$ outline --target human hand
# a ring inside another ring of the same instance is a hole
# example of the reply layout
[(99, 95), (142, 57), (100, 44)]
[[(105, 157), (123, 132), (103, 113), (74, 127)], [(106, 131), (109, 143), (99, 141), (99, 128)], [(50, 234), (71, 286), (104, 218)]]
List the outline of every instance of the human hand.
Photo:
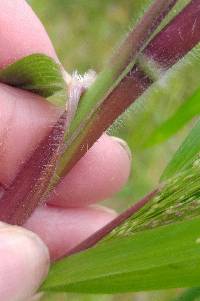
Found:
[[(23, 301), (33, 295), (48, 273), (50, 259), (55, 260), (110, 221), (116, 216), (115, 212), (109, 209), (94, 205), (99, 201), (112, 196), (122, 187), (127, 180), (130, 170), (130, 156), (125, 143), (118, 139), (115, 139), (104, 134), (63, 180), (47, 200), (47, 204), (37, 209), (25, 224), (23, 228), (0, 223), (0, 301)], [(60, 109), (51, 105), (40, 97), (12, 87), (0, 84), (0, 182), (3, 187), (9, 186), (19, 170), (21, 165), (30, 155), (33, 150), (48, 132), (61, 113)], [(28, 5), (25, 0), (0, 0), (0, 26), (1, 30), (0, 39), (0, 68), (32, 53), (44, 53), (59, 61), (43, 27)]]

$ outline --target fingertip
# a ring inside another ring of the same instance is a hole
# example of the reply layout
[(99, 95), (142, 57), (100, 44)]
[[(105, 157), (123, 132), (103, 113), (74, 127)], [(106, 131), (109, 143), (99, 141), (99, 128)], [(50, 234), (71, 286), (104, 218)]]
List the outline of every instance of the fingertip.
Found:
[(32, 10), (28, 3), (24, 0), (0, 0), (0, 26), (1, 30), (0, 41), (1, 48), (0, 53), (0, 67), (3, 67), (14, 62), (25, 56), (35, 53), (43, 53), (50, 56), (58, 61), (55, 51), (47, 34), (43, 26), (37, 17)]
[(13, 301), (19, 301), (26, 300), (34, 294), (48, 273), (49, 265), (49, 254), (47, 248), (39, 237), (27, 230), (18, 227), (0, 224), (0, 239), (1, 243), (0, 248), (0, 255), (1, 259), (0, 266), (0, 300)]

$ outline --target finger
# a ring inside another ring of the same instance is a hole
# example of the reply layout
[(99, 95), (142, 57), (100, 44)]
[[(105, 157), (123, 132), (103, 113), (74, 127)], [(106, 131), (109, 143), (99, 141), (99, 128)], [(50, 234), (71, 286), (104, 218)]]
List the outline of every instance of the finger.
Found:
[(39, 238), (34, 234), (24, 229), (12, 226), (10, 226), (0, 223), (0, 259), (1, 257), (0, 266), (0, 300), (13, 301), (25, 301), (34, 294), (48, 273), (49, 263), (49, 254), (47, 248)]
[(0, 160), (0, 182), (7, 186), (11, 182), (20, 168), (21, 164), (25, 161), (42, 139), (49, 132), (52, 125), (57, 120), (60, 113), (60, 109), (56, 108), (45, 101), (40, 97), (30, 93), (1, 84), (0, 85), (0, 103), (1, 107), (0, 114), (0, 145), (1, 149)]
[(0, 53), (0, 67), (4, 66), (13, 62), (25, 56), (29, 55), (33, 53), (44, 53), (56, 59), (57, 59), (55, 52), (47, 34), (43, 26), (39, 20), (25, 0), (0, 0), (0, 26), (1, 30), (0, 41), (1, 48)]
[(64, 209), (60, 208), (45, 206), (46, 207), (37, 208), (36, 210), (26, 223), (25, 227), (34, 232), (38, 234), (48, 247), (50, 252), (51, 259), (53, 260), (57, 259), (65, 254), (69, 250), (95, 232), (113, 219), (117, 215), (114, 211), (101, 207), (68, 209)]
[[(32, 151), (50, 129), (51, 125), (57, 120), (60, 113), (56, 108), (50, 105), (40, 97), (0, 84), (0, 102), (1, 106), (0, 115), (0, 144), (1, 148), (0, 163), (0, 182), (5, 185), (10, 183), (19, 169), (21, 163), (25, 161)], [(20, 58), (33, 53), (44, 53), (56, 59), (56, 54), (44, 28), (25, 0), (0, 0), (0, 26), (1, 30), (0, 41), (1, 48), (0, 53), (0, 68)]]
[(78, 163), (56, 188), (48, 200), (48, 203), (58, 206), (65, 207), (78, 207), (87, 205), (99, 201), (103, 200), (112, 196), (117, 192), (121, 190), (122, 187), (126, 182), (129, 176), (131, 164), (131, 155), (127, 145), (124, 141), (109, 136), (104, 134)]

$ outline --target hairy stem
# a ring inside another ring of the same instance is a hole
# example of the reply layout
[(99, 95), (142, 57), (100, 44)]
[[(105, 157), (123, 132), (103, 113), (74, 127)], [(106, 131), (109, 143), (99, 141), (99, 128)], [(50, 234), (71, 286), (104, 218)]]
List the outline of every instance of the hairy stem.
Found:
[(173, 65), (193, 48), (200, 40), (200, 0), (192, 0), (172, 22), (161, 31), (150, 43), (147, 48), (143, 52), (145, 56), (157, 63), (161, 67), (165, 69), (169, 69)]
[(131, 31), (127, 37), (123, 42), (117, 51), (111, 59), (109, 64), (110, 68), (116, 67), (118, 72), (116, 74), (118, 77), (124, 69), (133, 61), (138, 54), (145, 46), (148, 41), (151, 37), (153, 32), (157, 29), (161, 22), (177, 2), (177, 0), (155, 0), (148, 10), (145, 13), (142, 19), (138, 23), (135, 28)]
[[(84, 154), (119, 115), (125, 111), (128, 106), (132, 103), (152, 84), (152, 80), (148, 78), (144, 72), (136, 68), (127, 74), (126, 68), (130, 69), (129, 65), (134, 64), (138, 56), (144, 48), (163, 19), (174, 5), (178, 1), (155, 0), (136, 27), (130, 33), (114, 56), (111, 60), (107, 68), (100, 77), (100, 82), (95, 83), (92, 92), (88, 91), (79, 105), (78, 111), (72, 123), (66, 144), (66, 151), (63, 156), (57, 172), (60, 176), (64, 176)], [(126, 73), (120, 82), (120, 79), (117, 84), (115, 82), (124, 71)], [(102, 77), (106, 80), (101, 82)], [(101, 93), (98, 92), (100, 86)], [(113, 83), (115, 83), (115, 88)]]
[[(83, 102), (79, 104), (78, 111), (70, 127), (70, 135), (69, 136), (73, 135), (75, 131), (83, 126), (83, 122), (88, 121), (90, 117), (101, 104), (108, 92), (113, 90), (113, 88), (116, 84), (116, 82), (119, 78), (124, 76), (123, 73), (127, 73), (126, 69), (131, 67), (135, 62), (137, 57), (145, 47), (160, 24), (162, 20), (167, 14), (177, 1), (178, 0), (154, 0), (153, 4), (150, 7), (141, 19), (141, 20), (132, 30), (119, 48), (119, 49), (110, 61), (108, 65), (99, 76), (92, 89), (90, 91), (90, 98), (87, 94)], [(91, 93), (92, 90), (95, 93)]]
[[(114, 121), (118, 117), (153, 83), (153, 80), (142, 70), (138, 64), (135, 64), (132, 69), (117, 85), (111, 92), (107, 94), (85, 124), (81, 124), (67, 139), (67, 149), (63, 156), (60, 166), (57, 173), (62, 177), (66, 174), (87, 151), (101, 135)], [(194, 0), (189, 4), (159, 33), (155, 37), (143, 51), (141, 55), (152, 61), (152, 60), (161, 67), (167, 69), (171, 67), (194, 47), (200, 40), (200, 0)], [(83, 98), (83, 104), (85, 98)]]
[(49, 183), (55, 171), (58, 159), (59, 159), (63, 143), (66, 123), (66, 111), (56, 123), (51, 130), (50, 134), (44, 139), (34, 152), (30, 159), (25, 163), (13, 182), (2, 194), (0, 201), (0, 220), (11, 224), (22, 225), (27, 219), (38, 205), (42, 202), (44, 195), (48, 188)]

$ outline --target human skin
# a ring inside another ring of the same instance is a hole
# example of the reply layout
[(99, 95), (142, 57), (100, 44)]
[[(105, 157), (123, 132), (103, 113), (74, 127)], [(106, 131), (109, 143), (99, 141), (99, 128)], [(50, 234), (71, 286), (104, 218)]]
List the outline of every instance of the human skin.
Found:
[[(131, 159), (126, 144), (122, 141), (104, 134), (61, 182), (50, 197), (46, 200), (46, 204), (36, 210), (23, 227), (18, 227), (0, 223), (0, 300), (13, 301), (19, 301), (28, 300), (36, 291), (48, 273), (50, 260), (56, 260), (74, 246), (113, 219), (117, 215), (114, 211), (98, 205), (96, 203), (112, 196), (126, 183), (130, 172)], [(15, 88), (0, 84), (0, 181), (5, 187), (14, 179), (22, 164), (28, 157), (32, 151), (49, 131), (51, 127), (61, 114), (61, 110), (51, 105), (47, 101), (36, 95)], [(45, 53), (59, 62), (53, 47), (44, 28), (25, 0), (0, 0), (0, 69), (5, 66), (25, 56), (34, 53)]]

